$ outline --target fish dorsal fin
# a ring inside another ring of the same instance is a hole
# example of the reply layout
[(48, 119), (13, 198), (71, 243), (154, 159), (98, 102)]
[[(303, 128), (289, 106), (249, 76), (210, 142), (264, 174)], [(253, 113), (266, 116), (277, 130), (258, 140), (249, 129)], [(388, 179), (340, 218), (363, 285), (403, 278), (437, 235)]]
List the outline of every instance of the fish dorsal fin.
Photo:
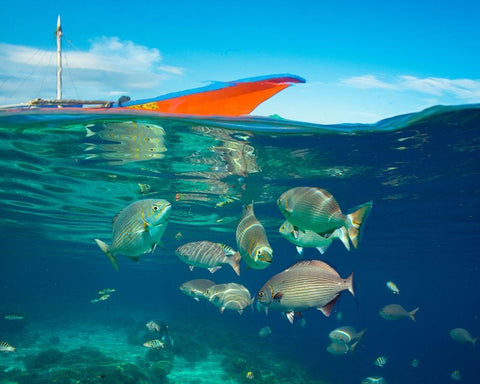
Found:
[(321, 268), (323, 270), (333, 274), (336, 276), (340, 276), (336, 270), (332, 267), (324, 262), (319, 260), (302, 260), (293, 265), (286, 270), (290, 270), (295, 269), (297, 268), (310, 266), (311, 267)]
[(231, 255), (235, 254), (235, 251), (230, 247), (226, 245), (221, 243), (216, 243), (220, 246), (227, 256), (231, 256)]
[(246, 217), (246, 216), (253, 215), (253, 200), (252, 203), (248, 204), (243, 206), (242, 219)]
[(118, 218), (122, 211), (121, 211), (115, 215), (112, 220), (112, 223), (114, 226)]

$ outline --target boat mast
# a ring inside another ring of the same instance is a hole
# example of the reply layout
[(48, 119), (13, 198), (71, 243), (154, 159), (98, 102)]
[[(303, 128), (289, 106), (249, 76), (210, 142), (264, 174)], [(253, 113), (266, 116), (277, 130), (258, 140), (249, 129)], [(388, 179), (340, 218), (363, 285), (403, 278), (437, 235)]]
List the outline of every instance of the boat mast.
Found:
[(57, 26), (55, 34), (56, 35), (57, 45), (57, 94), (56, 99), (61, 101), (62, 97), (62, 66), (61, 47), (62, 27), (61, 29), (60, 15), (58, 15)]

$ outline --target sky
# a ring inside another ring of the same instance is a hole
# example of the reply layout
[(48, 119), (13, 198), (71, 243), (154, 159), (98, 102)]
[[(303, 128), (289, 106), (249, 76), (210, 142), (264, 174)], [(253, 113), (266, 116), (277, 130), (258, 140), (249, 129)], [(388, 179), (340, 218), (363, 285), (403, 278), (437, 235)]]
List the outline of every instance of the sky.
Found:
[(309, 0), (285, 1), (237, 0), (113, 1), (40, 1), (25, 0), (4, 6), (0, 15), (0, 105), (7, 105), (39, 98), (55, 98), (55, 31), (58, 14), (62, 17), (64, 62), (63, 83), (63, 98), (100, 99), (115, 100), (124, 93), (135, 100), (207, 85), (211, 81), (225, 81), (271, 74), (291, 73), (306, 78), (306, 84), (297, 84), (283, 91), (261, 105), (252, 114), (265, 116), (277, 114), (285, 118), (325, 124), (338, 123), (372, 123), (391, 116), (418, 111), (433, 105), (480, 103), (480, 2), (473, 0), (442, 1), (418, 0), (389, 1), (381, 0)]

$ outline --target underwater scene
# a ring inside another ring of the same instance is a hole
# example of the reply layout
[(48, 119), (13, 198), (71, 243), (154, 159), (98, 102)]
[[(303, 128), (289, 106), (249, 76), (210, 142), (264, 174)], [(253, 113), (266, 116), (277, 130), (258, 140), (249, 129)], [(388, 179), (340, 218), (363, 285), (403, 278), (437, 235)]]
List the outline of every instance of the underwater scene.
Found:
[(254, 384), (433, 383), (478, 383), (480, 371), (480, 264), (478, 254), (480, 236), (480, 105), (440, 106), (370, 124), (319, 125), (270, 117), (187, 117), (130, 111), (119, 113), (78, 113), (72, 112), (0, 114), (1, 179), (0, 384), (250, 383)]

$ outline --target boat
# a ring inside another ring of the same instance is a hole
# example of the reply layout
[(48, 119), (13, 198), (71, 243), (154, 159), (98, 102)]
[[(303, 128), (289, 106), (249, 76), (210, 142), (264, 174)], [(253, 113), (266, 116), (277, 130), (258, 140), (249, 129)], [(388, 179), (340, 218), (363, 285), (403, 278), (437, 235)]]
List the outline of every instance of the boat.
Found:
[(128, 110), (136, 110), (170, 114), (209, 116), (225, 116), (230, 117), (248, 115), (259, 105), (282, 90), (296, 83), (305, 83), (305, 79), (291, 74), (279, 74), (254, 77), (224, 82), (215, 82), (207, 86), (163, 95), (148, 99), (132, 100), (127, 96), (123, 96), (116, 101), (92, 100), (67, 100), (62, 98), (62, 30), (60, 16), (58, 16), (56, 32), (57, 50), (57, 94), (55, 100), (36, 99), (24, 104), (0, 107), (0, 111), (13, 111), (32, 110), (46, 112), (61, 108), (63, 112), (71, 111), (75, 112), (82, 111), (103, 110), (107, 109), (111, 111)]

